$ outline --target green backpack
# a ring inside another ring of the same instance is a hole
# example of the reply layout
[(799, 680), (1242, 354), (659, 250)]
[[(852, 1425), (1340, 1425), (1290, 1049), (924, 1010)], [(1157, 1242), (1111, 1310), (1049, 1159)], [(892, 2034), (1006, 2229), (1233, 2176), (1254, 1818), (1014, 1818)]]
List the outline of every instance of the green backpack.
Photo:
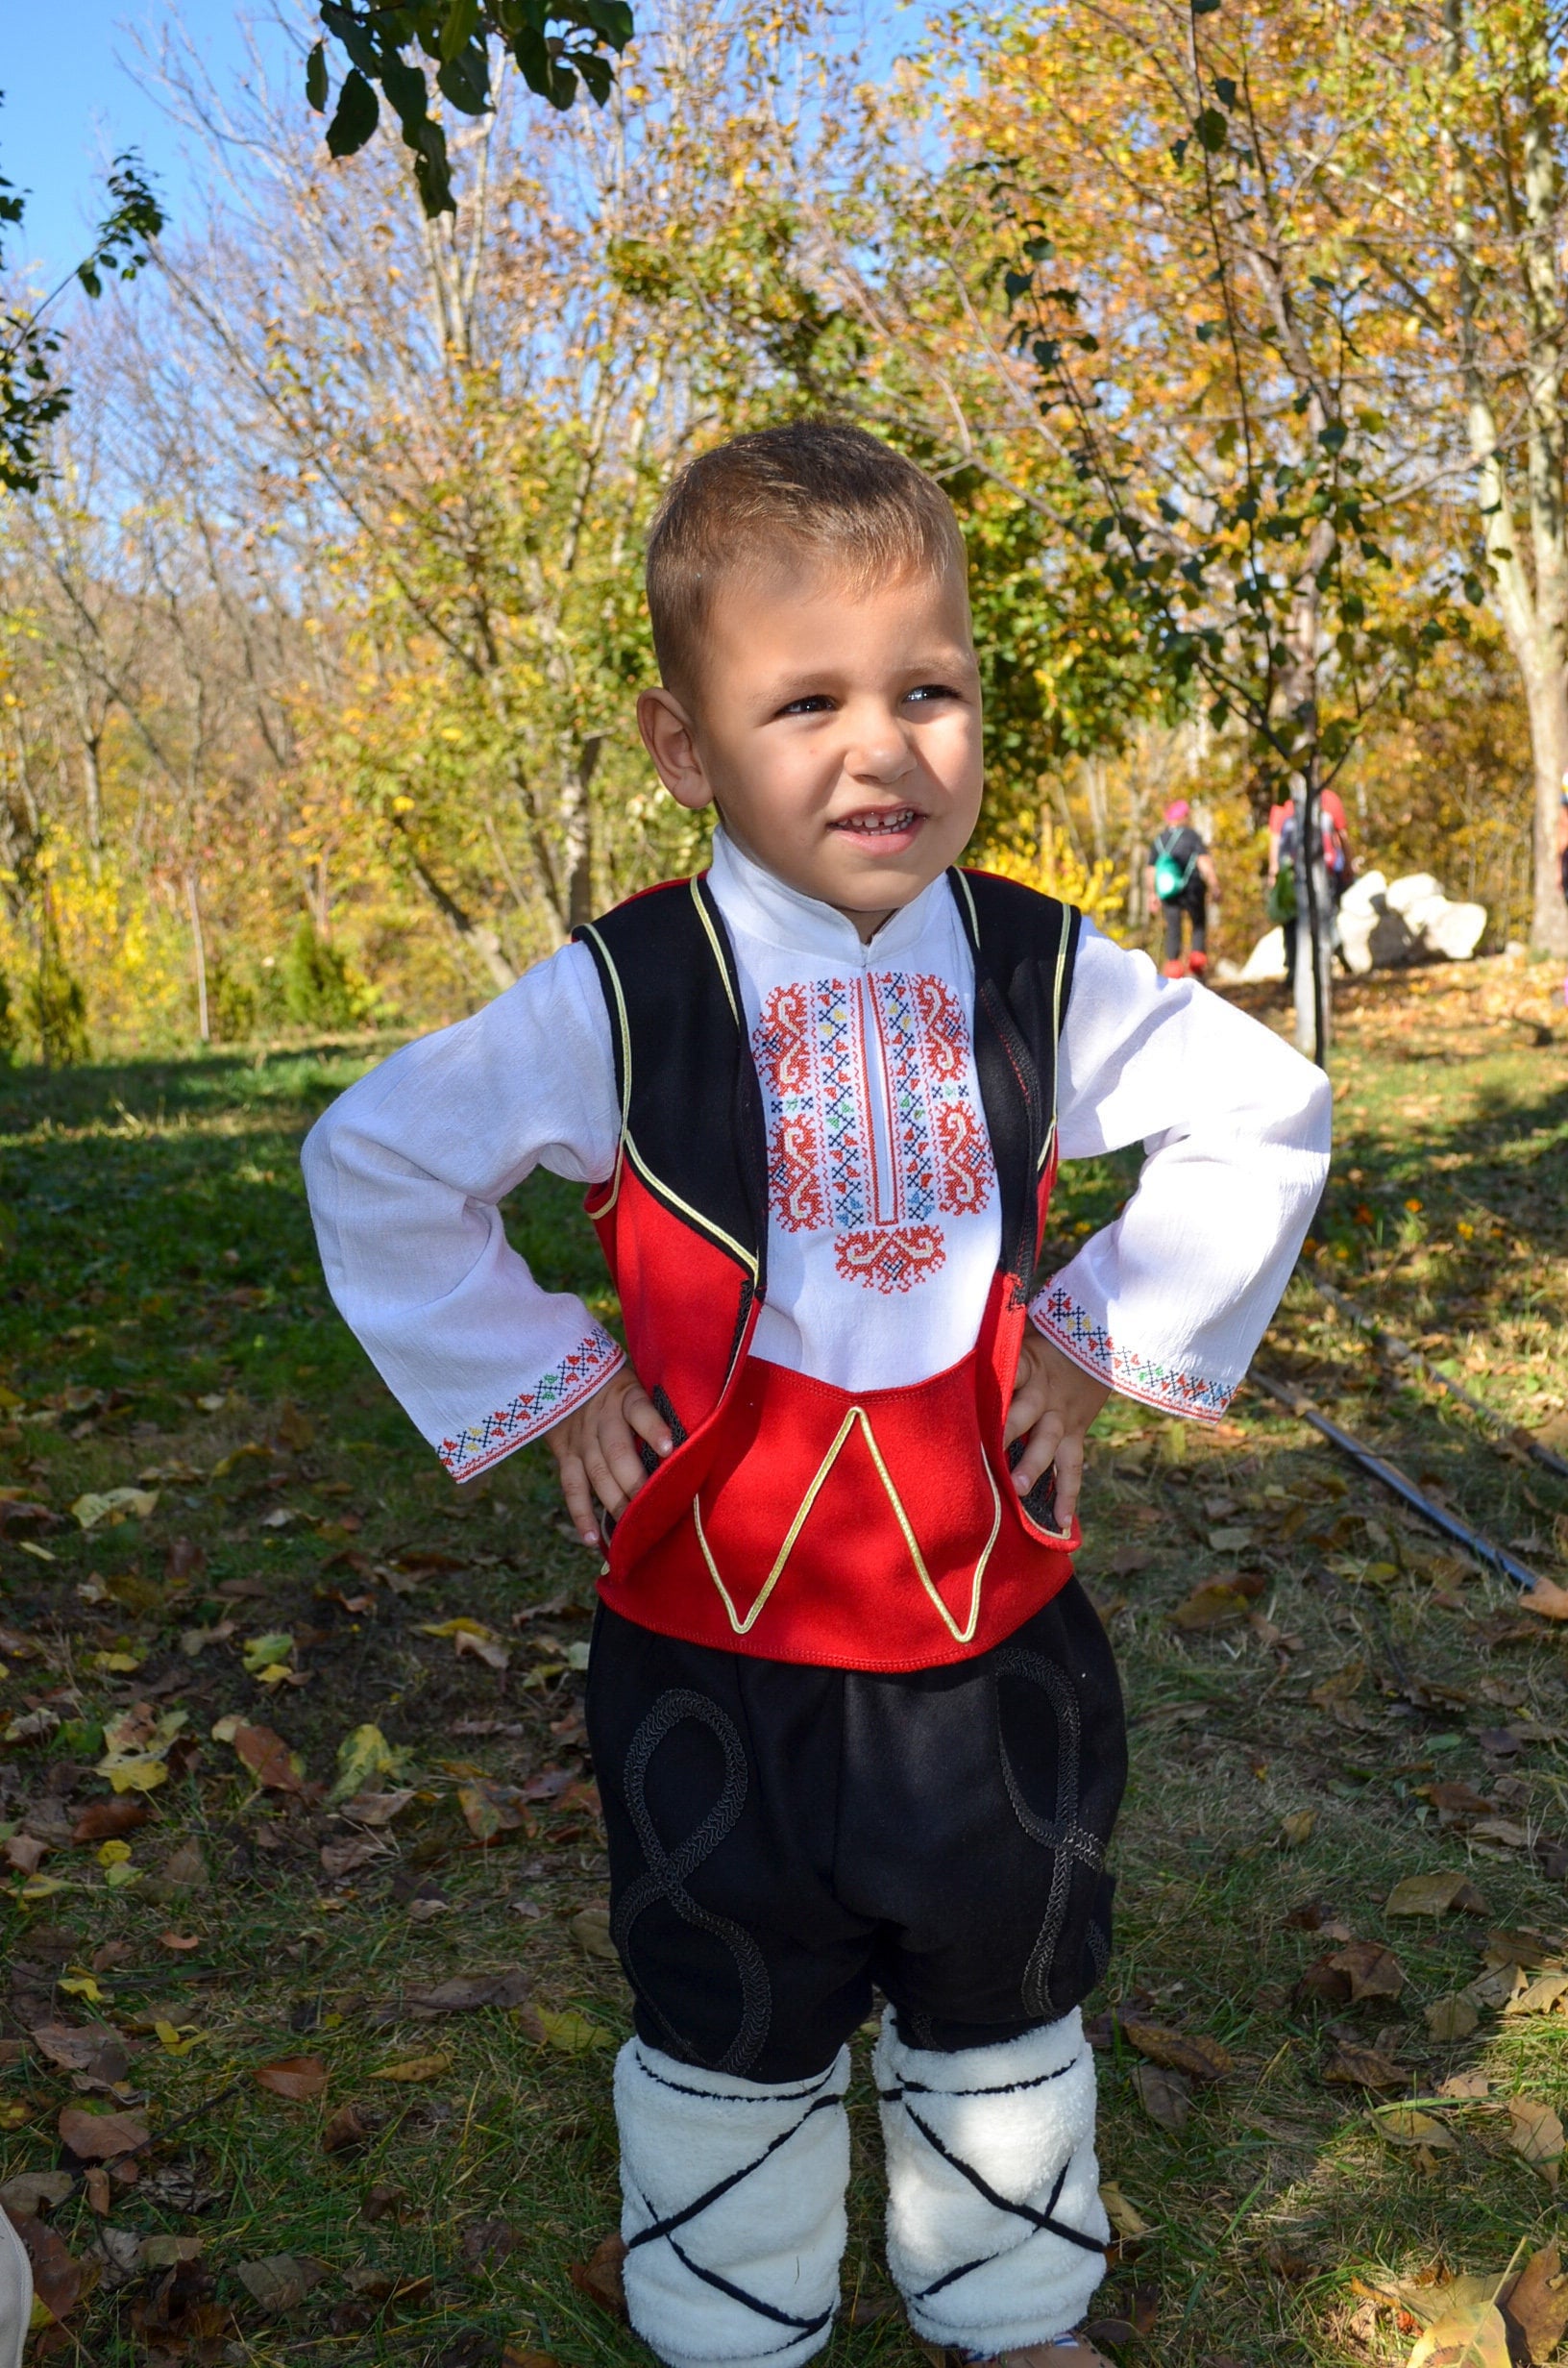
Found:
[(1154, 877), (1157, 898), (1164, 902), (1173, 901), (1184, 896), (1199, 859), (1196, 851), (1188, 857), (1185, 867), (1173, 851), (1180, 832), (1163, 832), (1154, 844)]

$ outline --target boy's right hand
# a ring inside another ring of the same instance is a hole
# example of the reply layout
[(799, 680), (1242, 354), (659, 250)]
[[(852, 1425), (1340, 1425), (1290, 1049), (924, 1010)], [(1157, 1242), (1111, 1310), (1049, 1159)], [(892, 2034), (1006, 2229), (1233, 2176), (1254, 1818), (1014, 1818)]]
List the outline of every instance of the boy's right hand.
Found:
[(640, 1438), (661, 1457), (671, 1454), (674, 1443), (670, 1427), (627, 1365), (545, 1436), (555, 1460), (567, 1507), (585, 1546), (601, 1546), (595, 1498), (610, 1517), (618, 1518), (649, 1476), (636, 1443)]

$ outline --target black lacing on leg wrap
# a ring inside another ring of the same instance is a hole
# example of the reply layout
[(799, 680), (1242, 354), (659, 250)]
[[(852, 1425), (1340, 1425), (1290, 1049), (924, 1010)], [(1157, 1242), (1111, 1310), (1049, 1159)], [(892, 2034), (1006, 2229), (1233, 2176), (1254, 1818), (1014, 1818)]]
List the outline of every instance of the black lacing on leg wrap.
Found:
[[(1104, 1864), (1106, 1843), (1079, 1819), (1082, 1726), (1078, 1698), (1064, 1672), (1042, 1656), (1016, 1647), (996, 1651), (992, 1661), (992, 1687), (1000, 1675), (1017, 1676), (1045, 1692), (1054, 1714), (1057, 1741), (1056, 1816), (1048, 1820), (1038, 1815), (1025, 1800), (1003, 1738), (998, 1704), (995, 1730), (1003, 1778), (1014, 1812), (1026, 1834), (1053, 1856), (1046, 1912), (1022, 1980), (1021, 1992), (1026, 2010), (1049, 2021), (1061, 2011), (1051, 1995), (1050, 1979), (1068, 1907), (1073, 1872), (1080, 1865), (1098, 1875)], [(1095, 1932), (1089, 1944), (1102, 1961), (1109, 1955), (1103, 1936)]]
[[(993, 2208), (1025, 2222), (1033, 2232), (1048, 2233), (1085, 2251), (1103, 2256), (1104, 2242), (1054, 2218), (1076, 2148), (1069, 2148), (1043, 2209), (1001, 2195), (975, 2167), (951, 2150), (909, 2102), (910, 2095), (971, 2097), (1018, 2093), (1061, 2079), (1083, 2060), (1076, 2056), (1066, 2064), (1037, 2078), (968, 2091), (937, 2090), (917, 2082), (905, 2082), (877, 2093), (884, 2104), (900, 2104), (909, 2121), (935, 2153), (962, 2176)], [(951, 2268), (909, 2299), (920, 2303), (999, 2257), (1011, 2248), (1000, 2248)]]
[[(702, 1908), (684, 1887), (686, 1881), (717, 1849), (740, 1818), (748, 1787), (744, 1742), (733, 1721), (719, 1706), (695, 1690), (672, 1688), (654, 1702), (637, 1728), (628, 1750), (623, 1779), (627, 1809), (647, 1861), (648, 1871), (625, 1888), (614, 1912), (611, 1938), (629, 1965), (631, 1930), (647, 1909), (663, 1899), (686, 1923), (721, 1940), (734, 1959), (741, 1990), (741, 2018), (738, 2032), (713, 2068), (744, 2076), (763, 2046), (772, 2019), (772, 1990), (763, 1956), (755, 1941), (737, 1922)], [(674, 1850), (666, 1849), (648, 1808), (646, 1789), (649, 1764), (660, 1743), (686, 1720), (705, 1725), (716, 1739), (724, 1757), (724, 1775), (719, 1798), (694, 1832)], [(640, 1999), (664, 2029), (676, 2055), (689, 2061), (697, 2052), (662, 2010), (656, 1999), (640, 1991)]]
[[(801, 2336), (818, 2333), (827, 2327), (835, 2316), (836, 2303), (810, 2318), (791, 2313), (756, 2296), (695, 2259), (675, 2239), (675, 2233), (760, 2169), (820, 2111), (842, 2108), (842, 2095), (820, 2084), (796, 2092), (805, 2109), (793, 2125), (771, 2140), (754, 2158), (676, 2210), (653, 2219), (627, 2241), (627, 2255), (654, 2241), (666, 2241), (682, 2264), (697, 2279), (768, 2321), (791, 2331), (788, 2340), (774, 2350), (789, 2350)], [(644, 2076), (676, 2089), (680, 2084), (665, 2081), (644, 2061), (640, 2067)], [(649, 2199), (637, 2191), (637, 2201), (645, 2211), (653, 2211)], [(756, 2100), (772, 2104), (792, 2101), (774, 2096)], [(680, 2094), (703, 2093), (679, 2089)], [(833, 2066), (822, 2080), (831, 2079)]]

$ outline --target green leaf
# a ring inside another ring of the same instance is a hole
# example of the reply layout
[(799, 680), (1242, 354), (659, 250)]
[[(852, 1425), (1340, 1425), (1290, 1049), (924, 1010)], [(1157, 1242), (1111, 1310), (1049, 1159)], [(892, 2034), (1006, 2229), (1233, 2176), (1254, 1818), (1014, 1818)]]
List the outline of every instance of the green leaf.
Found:
[(479, 0), (449, 0), (446, 21), (441, 29), (437, 54), (444, 65), (453, 62), (473, 40), (479, 24)]
[(308, 54), (306, 74), (306, 94), (307, 103), (314, 111), (324, 114), (330, 93), (330, 84), (326, 59), (326, 41), (318, 39)]
[(1237, 86), (1232, 78), (1223, 76), (1216, 76), (1214, 80), (1214, 89), (1222, 107), (1228, 111), (1234, 109), (1237, 94)]
[(1227, 117), (1216, 108), (1204, 108), (1195, 118), (1192, 129), (1202, 147), (1210, 154), (1217, 153), (1225, 146), (1228, 133)]
[(374, 89), (356, 66), (346, 76), (335, 111), (326, 134), (326, 142), (330, 155), (339, 160), (357, 154), (375, 134), (380, 118), (380, 108)]
[(391, 1748), (378, 1725), (369, 1722), (354, 1729), (339, 1743), (336, 1758), (337, 1773), (329, 1797), (330, 1804), (348, 1799), (371, 1788), (380, 1778), (401, 1776), (411, 1755), (405, 1750)]
[(478, 115), (487, 111), (491, 104), (488, 76), (488, 58), (482, 47), (476, 46), (453, 60), (441, 62), (436, 78), (439, 88), (449, 101), (460, 111), (471, 115)]

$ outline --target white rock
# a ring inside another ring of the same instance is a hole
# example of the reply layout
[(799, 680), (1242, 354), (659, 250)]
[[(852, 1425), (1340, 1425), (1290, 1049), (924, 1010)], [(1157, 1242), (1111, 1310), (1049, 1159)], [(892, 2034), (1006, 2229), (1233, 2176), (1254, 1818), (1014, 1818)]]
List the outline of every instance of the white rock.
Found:
[(1339, 945), (1352, 974), (1364, 974), (1374, 968), (1371, 940), (1382, 917), (1369, 903), (1351, 905), (1348, 894), (1339, 910)]
[(1423, 924), (1422, 933), (1428, 951), (1439, 957), (1454, 960), (1471, 959), (1485, 928), (1488, 914), (1482, 905), (1467, 902), (1450, 902), (1445, 900), (1441, 913)]
[(1239, 981), (1245, 983), (1282, 980), (1286, 977), (1285, 941), (1283, 926), (1274, 926), (1259, 941), (1239, 974)]
[(1387, 906), (1397, 912), (1406, 912), (1412, 906), (1434, 897), (1441, 898), (1443, 893), (1437, 880), (1432, 875), (1419, 874), (1404, 876), (1387, 885), (1384, 892)]
[(1384, 874), (1378, 871), (1370, 871), (1358, 876), (1347, 889), (1340, 904), (1340, 914), (1378, 909), (1387, 891), (1387, 882)]

